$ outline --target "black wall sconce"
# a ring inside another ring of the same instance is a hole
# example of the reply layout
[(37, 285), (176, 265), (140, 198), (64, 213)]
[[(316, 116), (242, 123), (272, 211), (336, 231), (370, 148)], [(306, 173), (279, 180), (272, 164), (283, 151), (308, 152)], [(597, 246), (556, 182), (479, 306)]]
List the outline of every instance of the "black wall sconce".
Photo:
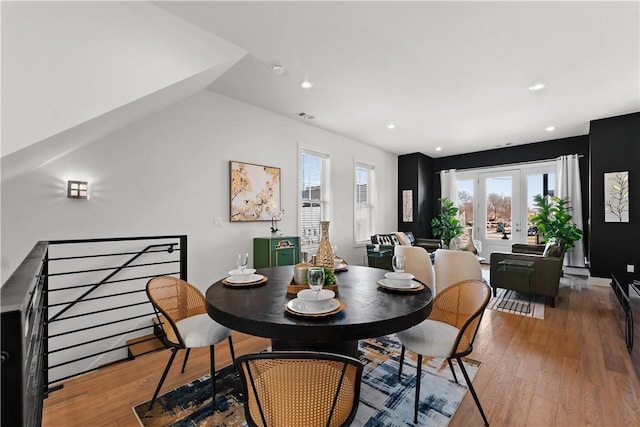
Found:
[(67, 198), (78, 199), (88, 199), (88, 182), (84, 181), (77, 181), (69, 180), (67, 190)]

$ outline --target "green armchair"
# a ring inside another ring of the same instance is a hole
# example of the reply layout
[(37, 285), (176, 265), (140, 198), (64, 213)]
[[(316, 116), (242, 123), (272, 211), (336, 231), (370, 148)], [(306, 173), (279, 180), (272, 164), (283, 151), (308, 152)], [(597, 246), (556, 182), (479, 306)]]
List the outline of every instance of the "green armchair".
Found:
[(495, 252), (490, 255), (490, 283), (495, 295), (498, 288), (502, 288), (522, 292), (529, 292), (528, 276), (514, 272), (499, 270), (499, 262), (508, 259), (534, 262), (534, 291), (536, 295), (542, 295), (549, 299), (550, 307), (555, 307), (555, 299), (558, 295), (559, 283), (562, 273), (563, 260), (565, 251), (563, 242), (552, 242), (542, 245), (513, 244), (511, 253)]

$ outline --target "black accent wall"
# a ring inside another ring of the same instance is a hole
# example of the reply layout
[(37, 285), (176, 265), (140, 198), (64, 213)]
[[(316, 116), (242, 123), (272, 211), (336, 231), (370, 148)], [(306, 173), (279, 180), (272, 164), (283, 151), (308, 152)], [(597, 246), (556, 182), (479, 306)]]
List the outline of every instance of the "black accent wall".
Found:
[[(502, 148), (434, 159), (434, 167), (436, 171), (451, 169), (468, 169), (511, 164), (516, 163), (551, 160), (563, 155), (578, 154), (584, 156), (579, 160), (580, 174), (582, 189), (582, 208), (584, 229), (588, 223), (589, 201), (589, 135), (580, 136)], [(436, 201), (440, 194), (440, 182), (439, 177), (434, 180), (434, 192)], [(585, 236), (584, 241), (588, 243), (588, 236)], [(434, 216), (437, 211), (431, 212)]]
[[(433, 198), (432, 192), (434, 187), (433, 182), (435, 175), (432, 158), (421, 153), (413, 153), (398, 156), (398, 231), (410, 231), (417, 237), (431, 237), (431, 232), (430, 223), (431, 219), (431, 215), (430, 211)], [(402, 201), (403, 190), (413, 190), (413, 222), (403, 222), (403, 201)]]
[[(626, 115), (591, 121), (590, 127), (591, 189), (591, 203), (590, 207), (591, 225), (591, 239), (593, 243), (590, 248), (591, 275), (598, 277), (610, 277), (611, 272), (625, 272), (627, 264), (634, 264), (636, 273), (640, 275), (640, 112)], [(604, 223), (604, 173), (629, 171), (629, 223)]]
[[(398, 231), (412, 231), (416, 237), (432, 237), (430, 225), (431, 219), (438, 214), (438, 198), (440, 198), (440, 186), (439, 171), (449, 169), (468, 169), (535, 161), (549, 160), (554, 159), (562, 155), (577, 154), (584, 156), (580, 159), (580, 169), (582, 189), (582, 203), (584, 231), (585, 253), (587, 253), (589, 238), (587, 229), (589, 208), (589, 135), (580, 136), (560, 139), (451, 156), (434, 159), (421, 153), (402, 155), (398, 157)], [(419, 219), (413, 223), (402, 223), (402, 189), (415, 189), (418, 194), (418, 200), (414, 197), (414, 220), (415, 212), (419, 213)], [(430, 187), (423, 190), (422, 186)]]

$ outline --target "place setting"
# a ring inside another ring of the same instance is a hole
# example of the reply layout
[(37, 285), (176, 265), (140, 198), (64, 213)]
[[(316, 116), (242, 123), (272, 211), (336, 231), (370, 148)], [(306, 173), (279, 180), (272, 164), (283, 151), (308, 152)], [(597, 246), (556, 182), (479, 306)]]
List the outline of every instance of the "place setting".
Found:
[(341, 311), (346, 307), (346, 303), (336, 298), (334, 291), (327, 289), (323, 289), (325, 281), (325, 272), (323, 267), (310, 267), (308, 270), (308, 281), (309, 289), (300, 290), (296, 295), (296, 297), (288, 301), (285, 306), (285, 310), (289, 313), (297, 316), (312, 317), (326, 317), (337, 313)]
[(251, 268), (247, 268), (249, 258), (248, 253), (238, 253), (236, 257), (236, 264), (237, 268), (228, 272), (229, 276), (222, 280), (223, 285), (235, 287), (244, 287), (260, 285), (267, 282), (268, 278), (260, 274), (257, 274), (255, 269)]
[(404, 292), (411, 292), (423, 290), (425, 285), (414, 279), (415, 279), (414, 275), (409, 273), (404, 272), (406, 263), (406, 259), (405, 256), (395, 255), (392, 258), (392, 266), (394, 271), (385, 274), (385, 278), (378, 281), (377, 284), (382, 288), (388, 290)]

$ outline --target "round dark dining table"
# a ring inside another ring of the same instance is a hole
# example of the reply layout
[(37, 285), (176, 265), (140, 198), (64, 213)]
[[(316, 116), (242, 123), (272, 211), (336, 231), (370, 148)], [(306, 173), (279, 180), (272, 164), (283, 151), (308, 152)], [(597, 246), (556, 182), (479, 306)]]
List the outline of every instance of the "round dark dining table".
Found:
[(291, 314), (285, 310), (285, 304), (296, 296), (287, 293), (287, 287), (293, 279), (293, 265), (256, 270), (268, 278), (266, 283), (247, 287), (226, 286), (220, 279), (206, 290), (206, 308), (209, 315), (217, 322), (234, 330), (256, 336), (271, 338), (273, 350), (299, 350), (322, 351), (353, 355), (357, 355), (357, 344), (359, 339), (381, 336), (407, 329), (426, 319), (431, 311), (433, 296), (427, 285), (420, 291), (391, 291), (380, 287), (376, 284), (389, 271), (380, 269), (360, 266), (349, 266), (347, 271), (336, 273), (338, 287), (337, 298), (347, 305), (342, 311), (325, 317), (304, 317)]

